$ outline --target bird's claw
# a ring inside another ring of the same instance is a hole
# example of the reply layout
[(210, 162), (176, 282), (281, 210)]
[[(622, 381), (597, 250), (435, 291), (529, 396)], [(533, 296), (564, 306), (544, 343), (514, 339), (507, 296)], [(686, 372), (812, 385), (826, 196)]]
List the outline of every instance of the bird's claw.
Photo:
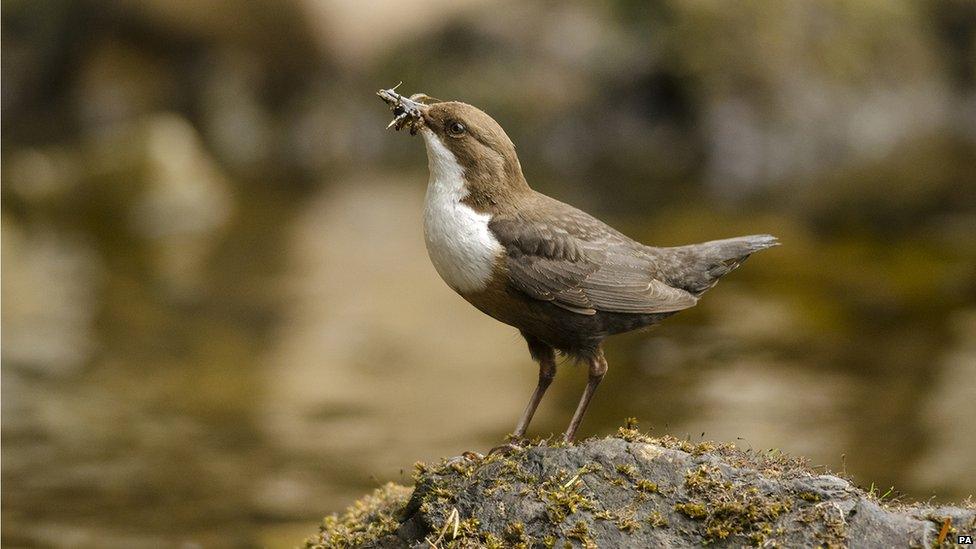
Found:
[(471, 451), (464, 451), (461, 455), (452, 457), (448, 459), (446, 463), (449, 465), (466, 461), (478, 461), (483, 460), (485, 456), (480, 453)]
[(514, 439), (502, 445), (494, 447), (488, 451), (487, 456), (496, 455), (508, 456), (510, 455), (524, 450), (523, 441), (516, 439)]

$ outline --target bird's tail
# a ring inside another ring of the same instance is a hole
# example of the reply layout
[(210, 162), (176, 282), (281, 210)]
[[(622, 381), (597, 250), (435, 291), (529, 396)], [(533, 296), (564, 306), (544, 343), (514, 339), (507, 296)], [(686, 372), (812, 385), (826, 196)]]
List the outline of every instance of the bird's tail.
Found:
[(777, 238), (767, 234), (746, 236), (712, 241), (674, 248), (676, 258), (684, 268), (679, 270), (679, 274), (670, 284), (684, 289), (696, 295), (701, 294), (716, 284), (719, 279), (736, 268), (752, 254), (758, 251), (779, 245)]

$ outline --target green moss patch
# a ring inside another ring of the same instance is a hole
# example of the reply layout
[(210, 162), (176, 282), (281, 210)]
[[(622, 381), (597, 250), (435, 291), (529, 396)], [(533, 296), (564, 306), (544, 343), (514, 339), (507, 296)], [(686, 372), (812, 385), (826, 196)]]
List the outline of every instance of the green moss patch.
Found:
[(744, 486), (728, 480), (717, 466), (702, 465), (687, 472), (685, 476), (685, 486), (696, 499), (690, 502), (676, 504), (675, 510), (689, 517), (703, 522), (705, 539), (711, 541), (724, 540), (733, 537), (744, 537), (750, 544), (763, 545), (770, 537), (779, 532), (777, 519), (792, 508), (792, 502), (784, 496), (764, 493), (755, 486)]
[(400, 523), (400, 515), (408, 502), (412, 489), (393, 483), (389, 483), (355, 502), (342, 514), (334, 514), (326, 517), (323, 521), (319, 533), (307, 539), (304, 544), (307, 549), (340, 549), (358, 547), (377, 540), (396, 531)]

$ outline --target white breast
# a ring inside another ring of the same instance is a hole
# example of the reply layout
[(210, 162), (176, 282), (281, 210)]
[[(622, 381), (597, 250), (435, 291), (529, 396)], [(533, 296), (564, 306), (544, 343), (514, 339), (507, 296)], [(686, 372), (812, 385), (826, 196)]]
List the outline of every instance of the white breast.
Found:
[(460, 201), (469, 194), (464, 178), (464, 169), (457, 161), (454, 155), (433, 132), (426, 128), (421, 131), (427, 146), (430, 176), (426, 194), (424, 224), (426, 245), (430, 259), (442, 279), (454, 290), (461, 293), (477, 292), (485, 289), (489, 284), (495, 259), (504, 250), (487, 227), (492, 216), (478, 212)]

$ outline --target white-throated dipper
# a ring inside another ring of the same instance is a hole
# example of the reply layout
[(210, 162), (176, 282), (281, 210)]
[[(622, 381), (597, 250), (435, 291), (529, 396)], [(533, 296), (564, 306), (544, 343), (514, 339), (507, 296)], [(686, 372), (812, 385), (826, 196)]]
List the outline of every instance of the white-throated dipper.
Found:
[(587, 386), (563, 438), (572, 442), (593, 394), (608, 369), (601, 346), (607, 336), (654, 325), (681, 310), (694, 306), (701, 295), (753, 253), (778, 244), (775, 236), (754, 235), (676, 247), (650, 247), (635, 241), (584, 212), (531, 189), (524, 178), (514, 145), (499, 124), (484, 112), (466, 103), (436, 100), (420, 93), (407, 98), (392, 89), (377, 92), (395, 113), (390, 126), (422, 134), (427, 150), (429, 173), (424, 215), (424, 233), (429, 257), (442, 279), (468, 302), (495, 319), (517, 328), (527, 341), (530, 354), (540, 365), (538, 384), (514, 430), (514, 438), (523, 437), (537, 407), (556, 373), (555, 350), (588, 363), (589, 373)]

